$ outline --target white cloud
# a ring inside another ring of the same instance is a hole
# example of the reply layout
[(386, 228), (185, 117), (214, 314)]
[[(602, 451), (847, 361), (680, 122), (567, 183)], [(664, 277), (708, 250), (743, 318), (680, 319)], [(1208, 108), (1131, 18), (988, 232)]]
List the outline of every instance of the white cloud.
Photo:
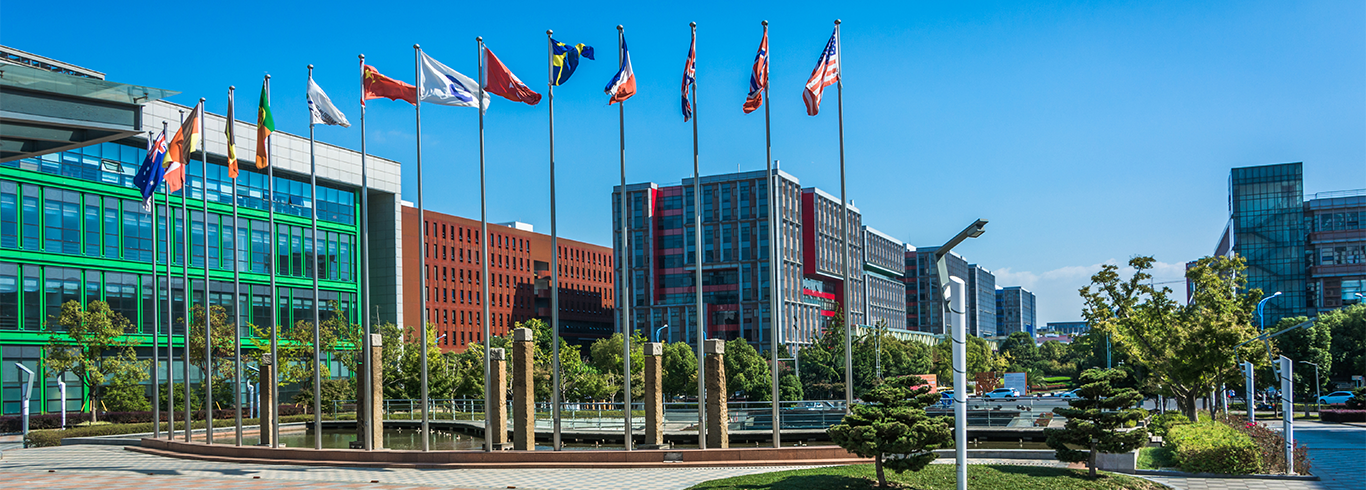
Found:
[[(1036, 320), (1041, 326), (1049, 322), (1070, 321), (1080, 321), (1083, 302), (1078, 293), (1079, 289), (1090, 284), (1090, 278), (1105, 265), (1121, 265), (1119, 272), (1122, 278), (1128, 278), (1134, 271), (1126, 265), (1127, 260), (1121, 261), (1113, 258), (1097, 264), (1066, 266), (1038, 273), (1031, 271), (1016, 271), (1011, 268), (1002, 268), (994, 271), (997, 287), (1021, 286), (1036, 294)], [(1154, 282), (1184, 281), (1185, 264), (1155, 262), (1150, 272)], [(1185, 285), (1179, 282), (1159, 285), (1169, 287), (1173, 290), (1172, 296), (1178, 299), (1184, 297)]]

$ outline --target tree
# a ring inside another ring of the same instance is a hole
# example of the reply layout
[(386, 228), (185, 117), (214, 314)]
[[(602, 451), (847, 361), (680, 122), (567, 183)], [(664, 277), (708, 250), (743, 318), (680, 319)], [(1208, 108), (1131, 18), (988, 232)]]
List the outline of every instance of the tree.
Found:
[(804, 400), (804, 391), (800, 379), (794, 374), (782, 374), (780, 378), (779, 388), (781, 401), (797, 401)]
[[(1315, 386), (1316, 372), (1319, 382), (1327, 382), (1326, 376), (1333, 368), (1333, 360), (1330, 353), (1331, 339), (1330, 327), (1318, 323), (1308, 327), (1291, 330), (1274, 339), (1274, 344), (1279, 353), (1296, 362), (1296, 366), (1292, 369), (1295, 398), (1299, 400), (1316, 400), (1316, 388), (1322, 388)], [(1272, 331), (1277, 332), (1297, 325), (1306, 321), (1306, 317), (1281, 318)], [(1317, 364), (1318, 368), (1298, 363), (1304, 361)], [(1306, 413), (1310, 405), (1306, 404)]]
[[(975, 336), (967, 336), (966, 353), (966, 367), (968, 379), (972, 379), (976, 373), (998, 371), (997, 367), (1001, 362), (992, 355), (989, 344), (985, 340)], [(939, 380), (950, 380), (952, 371), (952, 339), (946, 339), (933, 347), (933, 369)]]
[[(104, 301), (92, 301), (85, 310), (77, 300), (62, 303), (59, 317), (49, 319), (48, 330), (52, 332), (44, 352), (46, 370), (50, 376), (59, 377), (67, 373), (75, 375), (89, 395), (88, 402), (92, 423), (97, 420), (96, 411), (105, 381), (110, 375), (139, 382), (147, 376), (148, 362), (138, 360), (134, 348), (138, 342), (126, 338), (124, 333), (135, 330), (130, 321), (111, 309)], [(114, 356), (105, 356), (110, 351), (114, 352)], [(139, 371), (143, 377), (136, 377)]]
[[(216, 405), (235, 405), (235, 397), (231, 396), (232, 391), (229, 384), (235, 375), (235, 330), (225, 308), (220, 305), (214, 305), (209, 309), (212, 332), (212, 343), (211, 350), (213, 362), (212, 369), (206, 370), (205, 360), (204, 309), (202, 305), (194, 305), (191, 312), (189, 343), (190, 364), (209, 374), (209, 378), (215, 393), (220, 394), (213, 399)], [(201, 380), (199, 384), (199, 392), (204, 393), (204, 384)]]
[[(864, 404), (856, 404), (841, 423), (828, 429), (828, 433), (836, 444), (859, 456), (874, 459), (879, 486), (887, 487), (884, 466), (899, 474), (905, 471), (919, 471), (936, 458), (933, 450), (949, 446), (952, 436), (947, 423), (942, 417), (929, 417), (923, 408), (939, 401), (940, 397), (918, 375), (890, 379), (864, 394)], [(888, 459), (884, 457), (889, 454), (898, 456)]]
[(665, 343), (662, 364), (663, 369), (662, 378), (662, 389), (664, 396), (668, 398), (693, 395), (697, 395), (697, 376), (698, 366), (696, 354), (690, 345), (684, 342)]
[[(591, 365), (606, 378), (606, 394), (613, 399), (623, 393), (623, 336), (618, 332), (611, 337), (597, 340), (590, 345)], [(635, 333), (632, 338), (631, 345), (631, 393), (632, 399), (637, 400), (642, 399), (644, 393), (643, 372), (643, 344), (649, 341), (642, 335)]]
[[(1127, 424), (1145, 419), (1147, 412), (1135, 406), (1142, 401), (1142, 395), (1134, 389), (1115, 389), (1111, 384), (1127, 376), (1123, 371), (1092, 369), (1082, 373), (1079, 378), (1081, 386), (1078, 392), (1079, 398), (1067, 400), (1070, 408), (1057, 408), (1052, 411), (1059, 416), (1067, 419), (1063, 429), (1045, 429), (1046, 444), (1055, 450), (1057, 459), (1066, 462), (1087, 462), (1090, 476), (1096, 477), (1096, 460), (1099, 453), (1125, 453), (1138, 449), (1147, 443), (1147, 432), (1142, 430), (1118, 431)], [(1087, 450), (1072, 449), (1068, 446), (1079, 446)]]
[(844, 324), (842, 313), (837, 311), (830, 323), (813, 341), (811, 345), (799, 350), (798, 357), (801, 368), (800, 375), (805, 394), (813, 399), (827, 399), (844, 398), (845, 357)]
[(1240, 378), (1234, 355), (1255, 361), (1257, 345), (1247, 344), (1237, 353), (1237, 345), (1257, 335), (1251, 321), (1261, 290), (1245, 290), (1244, 260), (1240, 257), (1204, 257), (1187, 269), (1187, 278), (1192, 287), (1191, 301), (1183, 306), (1169, 298), (1170, 288), (1156, 289), (1150, 282), (1154, 258), (1141, 256), (1129, 260), (1134, 273), (1128, 280), (1121, 280), (1116, 265), (1106, 265), (1092, 277), (1092, 284), (1079, 290), (1085, 302), (1084, 316), (1091, 326), (1093, 336), (1111, 335), (1112, 348), (1123, 353), (1146, 374), (1145, 382), (1151, 388), (1172, 393), (1182, 413), (1194, 421), (1196, 399), (1209, 393), (1222, 383), (1236, 383)]
[(726, 342), (724, 359), (727, 383), (728, 396), (739, 396), (751, 401), (767, 401), (772, 399), (771, 389), (772, 385), (771, 371), (767, 360), (757, 352), (749, 342), (743, 339), (736, 339)]
[(1330, 349), (1333, 366), (1326, 378), (1345, 382), (1350, 380), (1352, 375), (1366, 375), (1366, 302), (1356, 304), (1319, 315), (1316, 325), (1325, 327), (1330, 334), (1332, 342)]
[(1011, 371), (1024, 371), (1038, 359), (1038, 349), (1034, 339), (1029, 333), (1017, 331), (1011, 333), (999, 344), (998, 351), (1002, 354), (1009, 354), (1012, 361), (1007, 370)]

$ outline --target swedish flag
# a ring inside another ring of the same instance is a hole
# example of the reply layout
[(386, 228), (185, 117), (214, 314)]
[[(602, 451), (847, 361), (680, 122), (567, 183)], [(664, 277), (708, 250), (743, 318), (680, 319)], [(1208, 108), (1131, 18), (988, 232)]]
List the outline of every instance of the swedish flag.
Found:
[(594, 61), (593, 48), (582, 43), (572, 46), (552, 39), (553, 53), (551, 61), (552, 67), (552, 85), (561, 85), (569, 79), (574, 72), (581, 56)]

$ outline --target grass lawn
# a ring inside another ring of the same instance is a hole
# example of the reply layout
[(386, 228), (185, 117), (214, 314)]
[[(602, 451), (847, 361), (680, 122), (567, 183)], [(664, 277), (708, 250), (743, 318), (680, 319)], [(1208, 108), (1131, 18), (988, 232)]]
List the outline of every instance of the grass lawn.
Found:
[(1169, 447), (1145, 447), (1140, 449), (1137, 464), (1137, 468), (1142, 469), (1158, 469), (1175, 467), (1174, 455)]
[[(1086, 470), (1022, 466), (992, 465), (972, 465), (968, 467), (969, 488), (1001, 490), (1011, 489), (1066, 490), (1156, 490), (1167, 488), (1150, 481), (1124, 475), (1102, 473), (1094, 480), (1088, 478)], [(877, 488), (875, 471), (872, 464), (783, 471), (709, 481), (695, 486), (693, 490), (751, 489), (756, 490), (857, 490)], [(886, 474), (890, 485), (900, 488), (923, 490), (951, 490), (956, 488), (956, 467), (951, 464), (933, 464), (918, 472), (906, 472), (899, 475), (889, 470)]]

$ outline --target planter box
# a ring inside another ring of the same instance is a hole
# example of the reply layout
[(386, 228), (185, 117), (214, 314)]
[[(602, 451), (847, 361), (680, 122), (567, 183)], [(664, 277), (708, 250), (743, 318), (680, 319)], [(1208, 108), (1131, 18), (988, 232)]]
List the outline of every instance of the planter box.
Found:
[(1097, 468), (1102, 470), (1130, 474), (1135, 474), (1137, 467), (1137, 462), (1139, 450), (1126, 453), (1102, 453), (1097, 456)]

